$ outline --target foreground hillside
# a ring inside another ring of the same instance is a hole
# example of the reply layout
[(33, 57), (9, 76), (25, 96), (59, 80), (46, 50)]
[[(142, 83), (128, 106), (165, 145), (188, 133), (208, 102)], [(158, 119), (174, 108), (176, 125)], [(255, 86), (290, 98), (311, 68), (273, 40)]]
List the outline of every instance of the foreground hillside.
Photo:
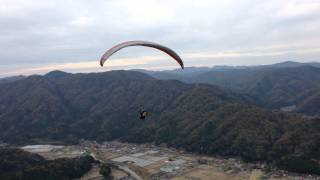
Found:
[(5, 148), (0, 148), (0, 179), (11, 180), (17, 180), (21, 179), (30, 180), (57, 179), (64, 180), (78, 178), (91, 169), (91, 165), (94, 163), (94, 159), (89, 156), (70, 159), (63, 158), (55, 160), (47, 160), (42, 157), (38, 155), (29, 153), (19, 149)]
[[(245, 96), (225, 91), (215, 86), (186, 84), (173, 80), (157, 80), (142, 73), (127, 71), (116, 71), (92, 74), (70, 74), (56, 71), (43, 76), (31, 76), (11, 83), (7, 83), (0, 86), (0, 140), (13, 143), (26, 143), (53, 140), (68, 142), (75, 142), (81, 138), (101, 141), (118, 139), (133, 142), (143, 143), (147, 142), (166, 143), (172, 146), (184, 148), (189, 151), (200, 153), (239, 156), (249, 161), (267, 161), (292, 171), (312, 173), (320, 173), (319, 161), (320, 157), (320, 127), (318, 119), (304, 119), (299, 116), (270, 111), (250, 105), (251, 99)], [(148, 110), (151, 114), (145, 122), (138, 119), (138, 112), (141, 106)]]

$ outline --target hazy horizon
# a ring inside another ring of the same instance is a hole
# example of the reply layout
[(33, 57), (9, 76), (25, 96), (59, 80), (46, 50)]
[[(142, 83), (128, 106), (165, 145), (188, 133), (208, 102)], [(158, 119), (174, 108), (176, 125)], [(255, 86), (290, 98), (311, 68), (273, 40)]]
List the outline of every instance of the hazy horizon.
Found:
[[(28, 72), (30, 73), (20, 74), (7, 75), (2, 76), (0, 73), (0, 79), (3, 78), (18, 76), (22, 76), (39, 75), (44, 75), (51, 72), (56, 71), (60, 71), (68, 73), (95, 73), (111, 71), (120, 70), (126, 70), (131, 71), (142, 70), (159, 72), (164, 71), (176, 70), (180, 70), (182, 69), (173, 65), (171, 68), (165, 69), (158, 69), (138, 68), (132, 68), (128, 67), (127, 69), (121, 68), (118, 69), (114, 68), (107, 68), (101, 67), (100, 70), (95, 71), (89, 70), (91, 69), (81, 71), (77, 70), (72, 70), (64, 69), (66, 70), (60, 69), (51, 69), (47, 68), (41, 69), (44, 71), (32, 73), (34, 71)], [(185, 66), (185, 69), (192, 68), (205, 68), (224, 67), (248, 67), (265, 66), (278, 64), (285, 63), (320, 63), (320, 62), (311, 61), (309, 62), (288, 61), (287, 61), (281, 61), (279, 62), (267, 64), (245, 65), (226, 65), (220, 64), (222, 65), (204, 66)]]
[(194, 1), (189, 0), (183, 1), (138, 0), (134, 1), (127, 0), (93, 1), (89, 3), (83, 0), (75, 2), (70, 0), (43, 1), (37, 0), (31, 0), (27, 2), (20, 0), (4, 0), (0, 6), (0, 55), (0, 77), (16, 75), (42, 74), (57, 69), (69, 72), (96, 72), (120, 69), (138, 69), (159, 70), (174, 69), (178, 66), (164, 54), (153, 49), (137, 47), (125, 49), (114, 55), (104, 68), (100, 68), (98, 61), (105, 50), (118, 43), (129, 40), (145, 40), (159, 43), (174, 49), (183, 59), (186, 67), (201, 66), (229, 65), (233, 66), (246, 65), (261, 65), (272, 64), (286, 61), (307, 62), (320, 62), (320, 39), (319, 35), (320, 27), (320, 1), (312, 0), (301, 1), (297, 0), (288, 0), (254, 1), (244, 0), (210, 1), (212, 0)]

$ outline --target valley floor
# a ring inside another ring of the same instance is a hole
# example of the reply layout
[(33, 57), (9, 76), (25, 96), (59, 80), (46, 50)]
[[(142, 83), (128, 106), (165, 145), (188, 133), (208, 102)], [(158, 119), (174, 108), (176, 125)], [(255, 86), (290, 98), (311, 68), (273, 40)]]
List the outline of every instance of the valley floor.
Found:
[[(293, 179), (320, 179), (318, 176), (295, 174), (271, 168), (263, 164), (255, 164), (242, 162), (238, 159), (207, 156), (192, 154), (179, 150), (147, 144), (140, 145), (120, 142), (108, 142), (100, 143), (89, 141), (82, 141), (80, 144), (71, 146), (61, 146), (39, 145), (21, 147), (27, 151), (37, 153), (48, 159), (54, 159), (64, 157), (75, 157), (89, 154), (101, 162), (107, 163), (112, 166), (112, 174), (115, 179), (166, 179), (179, 180), (186, 179), (201, 180), (199, 179), (208, 180), (215, 179), (219, 180), (264, 179), (280, 180)], [(92, 170), (80, 179), (103, 179), (99, 172), (99, 166), (94, 166)]]

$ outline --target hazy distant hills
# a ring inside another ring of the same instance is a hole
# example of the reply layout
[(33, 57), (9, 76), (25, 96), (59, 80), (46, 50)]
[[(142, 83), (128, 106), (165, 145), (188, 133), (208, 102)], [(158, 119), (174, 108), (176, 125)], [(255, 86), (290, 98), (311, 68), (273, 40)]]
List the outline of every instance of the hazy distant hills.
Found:
[[(258, 104), (265, 107), (280, 108), (286, 106), (298, 106), (298, 112), (301, 105), (302, 107), (306, 100), (311, 97), (320, 92), (320, 68), (317, 68), (309, 66), (301, 66), (303, 67), (285, 68), (270, 69), (250, 70), (236, 70), (225, 72), (210, 72), (202, 74), (194, 78), (194, 82), (197, 82), (213, 84), (232, 89), (236, 91), (247, 93), (256, 99)], [(320, 109), (313, 111), (304, 113), (309, 113), (312, 115), (320, 113)]]
[(17, 80), (19, 80), (24, 78), (26, 77), (21, 75), (19, 76), (14, 76), (10, 77), (0, 78), (0, 84), (4, 83), (8, 83), (13, 82)]
[[(277, 112), (253, 106), (254, 101), (248, 96), (222, 89), (216, 86), (203, 84), (189, 84), (174, 80), (158, 80), (143, 73), (131, 71), (113, 71), (102, 73), (80, 74), (71, 74), (59, 71), (55, 71), (43, 76), (32, 76), (10, 83), (0, 84), (0, 141), (15, 143), (25, 143), (58, 140), (66, 142), (75, 142), (81, 138), (100, 141), (117, 139), (141, 143), (149, 142), (164, 143), (177, 147), (181, 147), (189, 151), (210, 154), (230, 155), (239, 156), (250, 161), (258, 160), (272, 162), (279, 166), (298, 172), (320, 173), (320, 167), (318, 163), (320, 159), (320, 126), (319, 119), (305, 119), (298, 115)], [(139, 119), (138, 112), (142, 106), (149, 111), (150, 115), (145, 122)], [(285, 164), (292, 161), (298, 166), (291, 167), (292, 163)]]
[(247, 67), (246, 66), (238, 67), (216, 67), (209, 69), (199, 69), (196, 71), (197, 68), (191, 68), (198, 73), (190, 73), (186, 72), (186, 75), (181, 75), (177, 70), (160, 72), (149, 72), (150, 75), (156, 78), (163, 79), (175, 79), (190, 83), (205, 83), (215, 85), (252, 96), (255, 100), (257, 105), (264, 107), (279, 109), (281, 108), (292, 107), (291, 110), (292, 110), (310, 115), (320, 115), (320, 103), (319, 99), (320, 87), (320, 63), (307, 63), (285, 62), (272, 65)]
[(266, 65), (267, 68), (268, 66), (271, 67), (279, 68), (288, 67), (294, 67), (307, 66), (311, 66), (320, 68), (320, 63), (316, 62), (303, 63), (291, 61), (285, 61), (287, 62), (283, 62), (270, 65)]
[(155, 71), (153, 71), (141, 70), (137, 69), (133, 71), (138, 71), (149, 74), (160, 79), (164, 79), (168, 78), (170, 79), (175, 78), (175, 79), (183, 77), (188, 77), (201, 74), (212, 71), (222, 71), (241, 70), (245, 70), (252, 69), (250, 70), (265, 69), (288, 68), (293, 67), (309, 66), (316, 67), (320, 68), (320, 63), (315, 62), (305, 63), (296, 62), (290, 61), (286, 61), (284, 62), (268, 65), (247, 66), (223, 66), (203, 67), (185, 67), (185, 69), (184, 70), (178, 69), (173, 70)]

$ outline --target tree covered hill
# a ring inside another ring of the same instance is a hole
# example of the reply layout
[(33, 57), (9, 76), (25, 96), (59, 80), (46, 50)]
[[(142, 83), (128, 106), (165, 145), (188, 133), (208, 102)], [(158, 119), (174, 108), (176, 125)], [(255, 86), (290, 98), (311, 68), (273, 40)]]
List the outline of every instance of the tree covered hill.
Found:
[[(144, 143), (146, 142), (165, 143), (175, 147), (181, 147), (189, 151), (201, 153), (238, 156), (250, 161), (267, 161), (295, 171), (319, 173), (320, 148), (320, 130), (319, 119), (304, 119), (298, 115), (282, 113), (261, 108), (252, 105), (252, 99), (247, 96), (224, 90), (216, 86), (203, 84), (188, 84), (173, 80), (158, 80), (143, 73), (128, 71), (114, 71), (102, 73), (80, 74), (70, 74), (57, 71), (43, 76), (33, 76), (14, 82), (0, 85), (0, 140), (12, 143), (28, 143), (40, 140), (58, 140), (66, 142), (75, 142), (81, 138), (101, 141), (117, 139), (132, 142)], [(302, 162), (313, 168), (302, 169), (297, 166), (291, 167), (284, 163), (289, 160)], [(150, 116), (144, 122), (137, 116), (141, 106), (150, 112)]]
[(203, 74), (197, 78), (196, 82), (215, 84), (244, 92), (249, 94), (254, 97), (263, 105), (267, 107), (275, 107), (277, 108), (301, 103), (308, 97), (312, 96), (314, 92), (319, 92), (320, 88), (320, 68), (317, 68), (309, 66), (301, 66), (303, 67), (291, 68), (272, 69), (254, 70), (239, 70), (232, 72), (222, 72), (218, 73), (212, 72)]
[[(0, 86), (0, 117), (1, 139), (13, 139), (14, 141), (32, 139), (37, 137), (60, 138), (65, 138), (66, 135), (99, 138), (103, 137), (109, 139), (122, 136), (129, 132), (126, 129), (141, 125), (137, 122), (138, 112), (142, 106), (151, 113), (150, 119), (158, 118), (166, 111), (173, 111), (175, 107), (169, 107), (176, 101), (184, 101), (190, 104), (197, 100), (198, 105), (194, 104), (196, 106), (201, 105), (201, 109), (205, 110), (211, 108), (210, 104), (204, 104), (198, 97), (205, 93), (211, 100), (203, 98), (216, 106), (226, 102), (247, 102), (247, 97), (225, 92), (217, 87), (206, 85), (190, 85), (175, 81), (165, 81), (157, 80), (141, 73), (121, 71), (116, 71), (112, 72), (91, 74), (67, 74), (60, 72), (65, 76), (51, 76), (52, 72), (44, 76), (31, 76), (21, 81)], [(100, 136), (98, 129), (100, 129), (104, 136)], [(189, 98), (190, 102), (186, 101), (185, 98)], [(187, 109), (183, 111), (191, 111)]]
[(153, 77), (161, 79), (175, 79), (190, 83), (203, 83), (215, 85), (241, 93), (247, 94), (253, 97), (257, 105), (268, 108), (279, 109), (285, 107), (294, 107), (294, 112), (304, 113), (308, 115), (320, 115), (320, 103), (319, 99), (320, 87), (320, 71), (319, 64), (315, 63), (306, 64), (290, 62), (287, 62), (278, 64), (266, 66), (245, 67), (233, 68), (213, 68), (210, 70), (202, 71), (202, 73), (182, 75), (172, 72), (164, 72), (150, 73)]
[(95, 161), (91, 156), (87, 156), (76, 158), (62, 158), (54, 160), (47, 160), (39, 155), (30, 153), (19, 149), (7, 148), (0, 148), (0, 179), (9, 180), (18, 180), (22, 179), (27, 180), (44, 180), (42, 179), (53, 180), (57, 179), (64, 180), (78, 178), (90, 170), (92, 165)]

